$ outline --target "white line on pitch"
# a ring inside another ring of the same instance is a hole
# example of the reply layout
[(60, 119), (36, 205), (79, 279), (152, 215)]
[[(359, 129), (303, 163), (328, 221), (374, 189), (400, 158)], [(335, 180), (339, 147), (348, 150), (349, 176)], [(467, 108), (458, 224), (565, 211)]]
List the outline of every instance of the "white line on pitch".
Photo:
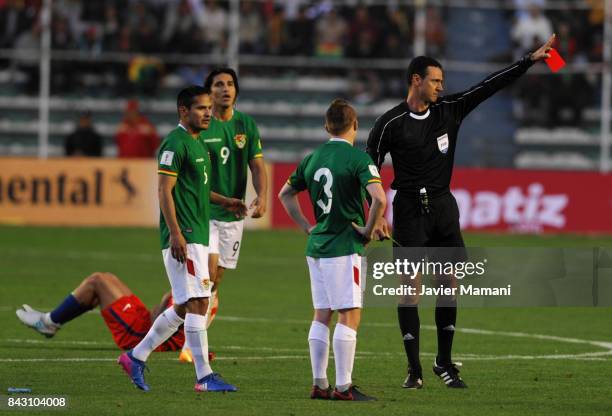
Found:
[[(473, 361), (486, 361), (525, 360), (565, 360), (588, 361), (608, 361), (607, 359), (599, 357), (594, 357), (583, 355), (579, 355), (575, 356), (569, 355), (516, 356), (512, 355), (503, 356), (465, 357), (457, 354), (456, 360)], [(53, 362), (72, 363), (95, 362), (116, 362), (117, 358), (70, 357), (72, 358), (0, 358), (0, 362), (10, 363), (27, 362)], [(245, 356), (223, 357), (217, 357), (214, 361), (238, 361), (297, 360), (309, 360), (309, 355), (277, 355), (275, 356)], [(154, 361), (178, 362), (178, 358), (158, 358)], [(370, 357), (356, 355), (355, 359), (365, 359)], [(425, 353), (426, 356), (434, 356), (435, 354), (429, 353)], [(333, 356), (329, 358), (333, 361)]]
[[(586, 344), (595, 346), (610, 350), (612, 350), (612, 342), (604, 341), (587, 340), (576, 338), (562, 337), (543, 334), (535, 334), (520, 332), (497, 331), (471, 328), (456, 328), (456, 332), (484, 335), (502, 336), (528, 338), (547, 340), (565, 343)], [(216, 319), (237, 322), (279, 323), (296, 324), (311, 324), (310, 320), (282, 319), (258, 318), (228, 316), (217, 316)], [(390, 323), (366, 322), (362, 322), (362, 326), (383, 327), (390, 327), (395, 328), (398, 324)], [(421, 328), (431, 330), (437, 330), (437, 327), (432, 325), (421, 325)]]
[[(578, 338), (562, 337), (543, 334), (535, 334), (520, 332), (497, 331), (471, 328), (456, 328), (457, 332), (482, 335), (505, 336), (509, 337), (528, 338), (552, 341), (563, 343), (584, 344), (595, 346), (606, 350), (612, 353), (612, 342), (604, 341), (587, 340)], [(215, 319), (222, 321), (237, 322), (278, 323), (309, 325), (311, 321), (298, 319), (282, 319), (260, 318), (229, 316), (219, 316)], [(391, 327), (396, 328), (395, 324), (388, 323), (364, 322), (362, 326), (387, 327)], [(431, 330), (436, 330), (437, 328), (431, 325), (422, 325), (421, 328)]]
[[(464, 353), (456, 355), (457, 360), (462, 360), (466, 361), (473, 360), (481, 361), (496, 360), (514, 360), (557, 359), (589, 360), (594, 359), (604, 360), (602, 357), (612, 356), (612, 350), (607, 351), (591, 352), (573, 354), (531, 355), (518, 355), (514, 354), (506, 355), (488, 355)], [(93, 341), (52, 341), (8, 338), (0, 341), (11, 343), (24, 344), (47, 344), (51, 343), (55, 344), (74, 345), (98, 345), (111, 346), (115, 344), (109, 342), (105, 343)], [(218, 346), (211, 345), (211, 349), (215, 349), (219, 351), (228, 350), (259, 351), (306, 353), (308, 349), (280, 348), (230, 345)], [(383, 357), (402, 357), (403, 353), (363, 351), (357, 351), (356, 354), (362, 358), (367, 358), (372, 356)], [(237, 357), (225, 357), (221, 356), (216, 359), (223, 360), (246, 359), (257, 359), (259, 358)], [(435, 356), (435, 353), (421, 352), (422, 356)], [(266, 356), (275, 359), (282, 359), (276, 357), (285, 357), (287, 356)]]

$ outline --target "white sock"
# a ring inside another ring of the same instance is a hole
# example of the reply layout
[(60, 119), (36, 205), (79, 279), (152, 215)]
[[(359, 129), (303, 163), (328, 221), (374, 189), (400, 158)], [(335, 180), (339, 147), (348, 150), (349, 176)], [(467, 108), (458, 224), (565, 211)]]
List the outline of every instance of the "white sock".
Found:
[(329, 355), (329, 328), (320, 322), (314, 320), (311, 325), (308, 337), (312, 371), (313, 375), (313, 384), (318, 386), (319, 388), (326, 389), (329, 385), (327, 378), (327, 371)]
[(197, 377), (197, 381), (213, 372), (208, 360), (208, 345), (206, 325), (206, 316), (191, 313), (187, 313), (186, 315), (184, 328), (186, 341), (191, 349)]
[(132, 354), (137, 360), (146, 361), (151, 352), (164, 342), (178, 330), (179, 326), (183, 323), (183, 319), (176, 314), (173, 307), (170, 307), (157, 317), (147, 334), (133, 350)]
[(48, 312), (44, 314), (43, 313), (42, 318), (43, 321), (46, 325), (51, 326), (60, 327), (61, 325), (62, 324), (55, 323), (51, 318), (51, 312)]
[(333, 345), (336, 373), (336, 386), (339, 391), (344, 391), (349, 388), (352, 382), (352, 372), (355, 354), (357, 335), (356, 331), (342, 324), (337, 323), (333, 336)]

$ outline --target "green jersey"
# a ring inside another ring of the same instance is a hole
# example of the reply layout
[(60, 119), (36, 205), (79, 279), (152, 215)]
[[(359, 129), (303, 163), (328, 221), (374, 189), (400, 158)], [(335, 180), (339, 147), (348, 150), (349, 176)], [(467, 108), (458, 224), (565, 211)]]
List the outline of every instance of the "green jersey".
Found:
[[(209, 239), (210, 189), (211, 164), (206, 147), (199, 138), (194, 138), (180, 125), (170, 132), (161, 144), (158, 155), (158, 174), (174, 176), (177, 180), (172, 192), (178, 224), (187, 243), (196, 243), (208, 245)], [(160, 211), (160, 222), (161, 244), (162, 249), (169, 248), (169, 230), (164, 217)]]
[[(206, 131), (202, 131), (200, 137), (204, 142), (209, 151), (212, 166), (211, 185), (211, 190), (224, 196), (244, 200), (246, 191), (248, 163), (253, 159), (263, 157), (261, 141), (258, 129), (253, 119), (245, 114), (235, 110), (232, 117), (229, 121), (223, 121), (213, 118), (210, 123), (209, 127)], [(234, 213), (228, 211), (218, 205), (211, 204), (211, 219), (229, 222), (238, 220)]]
[(361, 226), (365, 225), (364, 202), (367, 185), (371, 183), (382, 183), (378, 171), (370, 156), (344, 140), (335, 138), (321, 146), (303, 160), (288, 180), (288, 184), (297, 191), (308, 190), (312, 203), (317, 224), (308, 238), (306, 255), (315, 258), (339, 257), (356, 253), (362, 255), (364, 250), (363, 239), (351, 225), (352, 221)]

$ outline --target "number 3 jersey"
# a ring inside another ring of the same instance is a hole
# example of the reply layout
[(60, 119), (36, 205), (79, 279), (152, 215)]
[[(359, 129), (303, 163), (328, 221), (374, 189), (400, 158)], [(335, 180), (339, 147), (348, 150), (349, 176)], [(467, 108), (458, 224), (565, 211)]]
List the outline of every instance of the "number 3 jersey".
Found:
[[(210, 194), (210, 181), (211, 171), (210, 160), (206, 148), (199, 138), (193, 138), (183, 127), (180, 126), (170, 132), (160, 146), (158, 158), (158, 174), (176, 177), (177, 181), (172, 191), (178, 224), (187, 243), (196, 243), (208, 246), (209, 238)], [(160, 213), (161, 249), (169, 248), (169, 231), (164, 216)]]
[(365, 187), (371, 183), (381, 183), (380, 175), (371, 158), (364, 152), (355, 148), (348, 142), (342, 139), (333, 138), (304, 158), (287, 182), (296, 191), (308, 190), (312, 203), (317, 224), (309, 236), (306, 255), (315, 258), (324, 258), (344, 256), (354, 254), (363, 254), (363, 239), (351, 226), (352, 221), (361, 226), (365, 225), (364, 202), (366, 192)]
[[(213, 118), (207, 130), (201, 132), (200, 137), (204, 142), (209, 151), (213, 171), (211, 177), (211, 190), (224, 196), (231, 197), (244, 200), (246, 191), (248, 164), (250, 160), (263, 157), (261, 141), (258, 129), (253, 119), (245, 114), (235, 110), (232, 117), (229, 121), (223, 121)], [(219, 205), (211, 204), (211, 219), (228, 222), (237, 221), (235, 214), (226, 210)]]

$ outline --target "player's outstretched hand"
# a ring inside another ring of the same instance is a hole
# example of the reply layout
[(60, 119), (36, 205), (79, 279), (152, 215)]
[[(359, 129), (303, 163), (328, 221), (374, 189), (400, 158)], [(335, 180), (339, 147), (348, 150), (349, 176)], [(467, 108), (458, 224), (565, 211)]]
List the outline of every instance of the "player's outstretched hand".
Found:
[(545, 44), (531, 54), (531, 60), (533, 61), (537, 61), (545, 59), (550, 58), (550, 56), (549, 52), (551, 49), (553, 44), (556, 37), (556, 36), (557, 35), (553, 34), (551, 36)]
[(368, 233), (367, 228), (364, 226), (360, 226), (353, 222), (352, 221), (352, 225), (355, 230), (356, 231), (361, 235), (364, 240), (365, 244), (369, 243), (372, 239), (372, 232)]
[(186, 261), (187, 255), (187, 244), (185, 239), (181, 233), (171, 233), (170, 236), (169, 243), (172, 257), (176, 259), (178, 262), (183, 263)]
[(251, 203), (249, 207), (249, 209), (254, 209), (253, 213), (251, 215), (252, 218), (260, 218), (265, 214), (266, 208), (266, 203), (265, 198), (262, 198), (258, 196)]
[(237, 218), (244, 218), (247, 214), (247, 208), (243, 201), (239, 199), (235, 198), (225, 198), (223, 203), (223, 207), (227, 210), (234, 213)]

